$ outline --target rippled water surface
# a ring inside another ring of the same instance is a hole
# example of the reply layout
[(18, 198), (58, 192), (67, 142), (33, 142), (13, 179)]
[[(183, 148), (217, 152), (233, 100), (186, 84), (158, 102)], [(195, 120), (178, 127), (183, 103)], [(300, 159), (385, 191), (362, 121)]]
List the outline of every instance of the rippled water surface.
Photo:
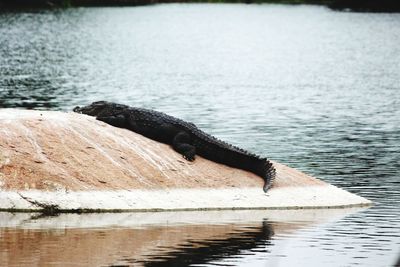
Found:
[[(148, 108), (154, 108), (193, 122), (205, 130), (223, 139), (301, 170), (374, 201), (375, 205), (371, 208), (328, 223), (298, 228), (289, 234), (270, 234), (265, 218), (254, 225), (238, 226), (234, 234), (222, 237), (223, 241), (215, 241), (218, 237), (210, 235), (200, 240), (201, 245), (188, 242), (183, 248), (166, 241), (167, 250), (177, 252), (167, 255), (169, 259), (183, 259), (179, 266), (190, 264), (248, 266), (354, 266), (392, 266), (400, 255), (400, 48), (400, 14), (340, 13), (316, 6), (172, 4), (127, 8), (84, 8), (46, 11), (0, 12), (0, 106), (45, 109), (69, 110), (76, 105), (84, 105), (92, 101), (105, 99)], [(73, 244), (80, 250), (90, 250), (90, 244), (83, 241), (88, 235), (80, 230), (21, 230), (4, 226), (0, 231), (2, 241), (7, 234), (8, 245), (0, 244), (0, 261), (21, 244), (33, 247), (38, 239), (47, 241), (37, 253), (45, 255), (59, 238), (69, 246)], [(119, 263), (135, 265), (132, 259), (140, 245), (134, 242), (127, 246), (120, 246), (126, 255)], [(92, 242), (103, 242), (96, 237), (122, 234), (106, 227), (97, 234)], [(178, 228), (155, 240), (170, 240), (171, 236), (186, 233)], [(201, 261), (191, 261), (199, 247), (206, 247)], [(219, 245), (232, 249), (213, 256)], [(104, 252), (104, 262), (96, 260), (95, 264), (112, 265)], [(200, 231), (212, 233), (215, 226), (210, 225)], [(75, 259), (75, 265), (84, 264), (87, 258)], [(137, 235), (146, 235), (146, 230), (135, 230)], [(255, 244), (246, 246), (250, 238)]]

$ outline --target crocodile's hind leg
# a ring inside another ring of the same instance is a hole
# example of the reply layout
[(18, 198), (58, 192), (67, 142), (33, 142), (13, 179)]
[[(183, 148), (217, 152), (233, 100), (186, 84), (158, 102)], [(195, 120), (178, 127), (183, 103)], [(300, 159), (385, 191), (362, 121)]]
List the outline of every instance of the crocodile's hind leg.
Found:
[(190, 137), (186, 132), (182, 131), (177, 134), (174, 136), (172, 146), (174, 150), (183, 155), (184, 158), (189, 161), (193, 161), (195, 158), (196, 150), (194, 146), (190, 144)]

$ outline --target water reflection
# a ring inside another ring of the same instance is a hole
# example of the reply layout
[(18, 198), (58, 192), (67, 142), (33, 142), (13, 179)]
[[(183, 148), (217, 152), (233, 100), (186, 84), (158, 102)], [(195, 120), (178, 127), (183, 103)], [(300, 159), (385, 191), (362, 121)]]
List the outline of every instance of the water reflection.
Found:
[(199, 239), (188, 239), (185, 244), (181, 245), (174, 250), (165, 254), (161, 253), (150, 260), (143, 262), (144, 266), (154, 267), (181, 266), (186, 266), (194, 264), (202, 264), (217, 260), (221, 260), (225, 258), (229, 258), (233, 256), (238, 257), (241, 255), (251, 253), (252, 250), (257, 249), (258, 252), (268, 253), (268, 247), (271, 243), (269, 241), (274, 234), (272, 225), (266, 221), (263, 221), (261, 225), (241, 227), (233, 232), (229, 232), (222, 237), (197, 240)]
[(274, 244), (274, 236), (295, 234), (299, 229), (323, 222), (335, 220), (360, 209), (349, 209), (345, 210), (317, 211), (234, 211), (188, 212), (131, 213), (119, 214), (62, 214), (50, 217), (37, 214), (22, 214), (0, 213), (0, 266), (40, 266), (45, 265), (68, 266), (113, 266), (117, 265), (142, 266), (185, 266), (203, 264), (211, 264), (223, 260), (229, 265), (228, 259), (235, 263), (248, 256), (258, 254), (267, 257)]

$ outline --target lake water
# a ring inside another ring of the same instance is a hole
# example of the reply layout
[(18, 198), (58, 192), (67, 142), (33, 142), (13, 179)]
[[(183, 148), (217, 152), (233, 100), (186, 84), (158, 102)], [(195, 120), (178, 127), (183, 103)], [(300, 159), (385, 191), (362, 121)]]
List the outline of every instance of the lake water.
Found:
[[(336, 12), (319, 6), (248, 5), (236, 4), (168, 4), (141, 7), (111, 8), (74, 8), (48, 11), (0, 12), (0, 106), (60, 110), (69, 110), (76, 105), (84, 105), (96, 100), (108, 100), (159, 110), (193, 122), (206, 131), (220, 138), (308, 173), (373, 201), (375, 205), (371, 208), (323, 223), (314, 224), (308, 219), (300, 225), (293, 218), (282, 222), (267, 215), (257, 222), (225, 221), (179, 226), (160, 220), (156, 226), (125, 226), (122, 230), (118, 224), (88, 227), (83, 216), (79, 225), (50, 227), (31, 225), (31, 221), (47, 222), (48, 218), (29, 217), (19, 223), (8, 225), (6, 221), (0, 222), (0, 265), (25, 266), (45, 265), (74, 266), (103, 265), (192, 266), (393, 266), (400, 254), (400, 14), (383, 14)], [(69, 257), (73, 263), (59, 260), (64, 251), (56, 246), (67, 247), (70, 256), (85, 251), (82, 257)], [(160, 250), (141, 250), (143, 241)], [(175, 242), (176, 235), (184, 240)], [(205, 236), (196, 236), (200, 231)]]

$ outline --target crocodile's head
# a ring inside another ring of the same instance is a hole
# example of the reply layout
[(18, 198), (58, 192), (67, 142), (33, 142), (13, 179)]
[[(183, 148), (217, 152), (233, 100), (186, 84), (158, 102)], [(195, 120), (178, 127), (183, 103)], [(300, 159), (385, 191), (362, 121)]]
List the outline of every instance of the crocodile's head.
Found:
[(73, 109), (73, 111), (79, 113), (97, 117), (104, 117), (116, 115), (120, 114), (121, 112), (126, 106), (124, 105), (114, 103), (105, 101), (97, 101), (87, 106), (81, 107), (78, 106)]

